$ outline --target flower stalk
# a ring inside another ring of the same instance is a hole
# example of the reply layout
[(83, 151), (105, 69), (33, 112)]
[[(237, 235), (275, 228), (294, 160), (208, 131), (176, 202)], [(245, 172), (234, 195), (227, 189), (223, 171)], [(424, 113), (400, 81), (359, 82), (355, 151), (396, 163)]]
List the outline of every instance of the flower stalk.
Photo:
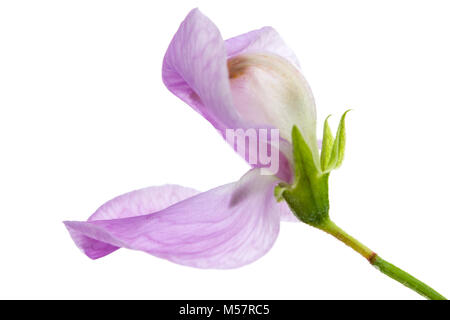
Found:
[(348, 234), (329, 219), (325, 223), (318, 228), (333, 236), (360, 254), (369, 261), (369, 263), (381, 272), (416, 292), (426, 298), (432, 300), (447, 300), (445, 297), (426, 284), (399, 268), (383, 259), (370, 249)]
[(348, 111), (342, 116), (335, 138), (332, 134), (327, 119), (325, 120), (322, 147), (320, 158), (320, 163), (314, 155), (319, 154), (318, 150), (311, 149), (303, 137), (303, 134), (295, 125), (292, 130), (292, 139), (295, 173), (295, 180), (292, 185), (280, 184), (274, 192), (278, 200), (284, 199), (298, 219), (303, 222), (324, 231), (333, 236), (363, 256), (373, 266), (386, 275), (427, 298), (434, 300), (446, 300), (446, 298), (427, 285), (396, 266), (384, 260), (370, 249), (336, 225), (329, 217), (328, 180), (331, 171), (341, 166), (343, 160), (346, 140), (345, 131), (345, 117)]

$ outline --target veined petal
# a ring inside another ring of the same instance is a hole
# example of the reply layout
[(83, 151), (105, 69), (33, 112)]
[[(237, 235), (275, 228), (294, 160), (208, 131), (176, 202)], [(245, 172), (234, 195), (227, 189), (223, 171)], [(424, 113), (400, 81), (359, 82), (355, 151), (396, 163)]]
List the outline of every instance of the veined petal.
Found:
[(105, 203), (99, 208), (89, 217), (88, 221), (102, 220), (106, 220), (124, 218), (153, 213), (164, 209), (176, 203), (200, 193), (200, 192), (194, 189), (177, 185), (168, 184), (166, 185), (149, 187), (133, 191), (119, 196)]
[(238, 115), (234, 109), (228, 78), (227, 59), (225, 44), (219, 31), (212, 21), (202, 14), (198, 9), (193, 9), (182, 23), (171, 41), (164, 58), (162, 71), (163, 81), (169, 90), (192, 107), (201, 114), (223, 134), (226, 128), (244, 128), (240, 120)]
[[(164, 186), (149, 187), (127, 193), (119, 196), (105, 203), (99, 208), (89, 217), (88, 221), (105, 220), (119, 219), (153, 213), (164, 209), (176, 203), (193, 196), (199, 193), (199, 191), (189, 188), (176, 185), (162, 185)], [(120, 247), (107, 242), (102, 242), (89, 237), (75, 229), (69, 228), (68, 229), (75, 243), (84, 251), (86, 255), (93, 259), (100, 258), (116, 250)]]
[(267, 53), (277, 55), (287, 60), (298, 68), (301, 67), (295, 54), (286, 44), (276, 30), (271, 27), (263, 27), (263, 28), (246, 33), (226, 40), (226, 46), (228, 58), (238, 55), (252, 53)]
[[(271, 248), (279, 232), (280, 214), (281, 207), (273, 196), (273, 189), (277, 181), (276, 177), (261, 175), (258, 169), (253, 169), (236, 182), (193, 196), (160, 211), (143, 215), (140, 208), (147, 208), (146, 203), (141, 207), (140, 202), (144, 200), (140, 195), (135, 196), (131, 194), (117, 198), (105, 209), (108, 213), (105, 217), (114, 216), (114, 212), (126, 212), (126, 218), (80, 222), (69, 221), (65, 223), (77, 245), (91, 258), (102, 257), (96, 250), (92, 256), (92, 246), (96, 249), (103, 246), (105, 254), (111, 252), (111, 248), (121, 247), (144, 251), (151, 254), (180, 264), (202, 268), (234, 268), (250, 263), (262, 256)], [(130, 206), (130, 199), (138, 200)], [(121, 213), (116, 216), (122, 217)]]
[[(314, 100), (308, 85), (299, 72), (297, 59), (275, 30), (269, 27), (262, 28), (225, 41), (223, 40), (217, 27), (196, 8), (187, 15), (169, 46), (164, 59), (162, 73), (164, 82), (168, 89), (205, 117), (225, 137), (225, 129), (280, 129), (281, 139), (279, 172), (274, 173), (287, 182), (292, 179), (291, 156), (289, 149), (290, 133), (292, 122), (296, 124), (304, 134), (308, 141), (315, 140), (315, 109)], [(247, 69), (253, 72), (243, 77), (234, 77), (227, 62), (238, 59), (242, 55), (251, 57), (255, 54), (259, 56), (274, 57), (275, 72), (259, 73), (255, 81), (248, 83), (240, 81), (247, 79), (255, 80), (251, 75), (256, 75), (257, 65)], [(287, 78), (298, 81), (293, 85), (289, 84), (290, 90), (284, 90)], [(280, 65), (296, 76), (286, 78), (284, 70), (278, 71)], [(279, 96), (295, 92), (295, 100)], [(278, 89), (273, 90), (260, 90), (274, 83)], [(261, 167), (259, 163), (250, 165)], [(270, 144), (269, 140), (264, 142)]]

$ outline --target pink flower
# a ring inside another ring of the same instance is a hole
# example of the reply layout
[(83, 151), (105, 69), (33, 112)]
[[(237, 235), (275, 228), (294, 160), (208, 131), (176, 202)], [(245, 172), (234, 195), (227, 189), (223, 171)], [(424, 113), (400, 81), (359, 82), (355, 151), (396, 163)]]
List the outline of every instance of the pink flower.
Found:
[[(250, 263), (264, 255), (273, 245), (277, 237), (281, 220), (296, 220), (285, 203), (278, 203), (274, 195), (274, 187), (282, 181), (291, 182), (293, 178), (291, 136), (292, 125), (297, 125), (301, 131), (314, 156), (318, 161), (318, 150), (316, 140), (316, 116), (313, 96), (299, 69), (297, 59), (273, 28), (267, 27), (224, 41), (215, 25), (196, 8), (188, 15), (173, 38), (163, 62), (163, 80), (168, 89), (192, 107), (210, 122), (224, 138), (226, 129), (279, 129), (281, 141), (276, 151), (280, 159), (279, 169), (271, 175), (261, 175), (261, 163), (252, 164), (253, 168), (238, 181), (201, 193), (189, 188), (173, 185), (146, 188), (122, 195), (104, 204), (85, 222), (66, 221), (65, 224), (77, 246), (88, 256), (94, 259), (102, 257), (122, 247), (142, 251), (180, 264), (203, 268), (234, 268)], [(271, 144), (268, 139), (262, 143)]]

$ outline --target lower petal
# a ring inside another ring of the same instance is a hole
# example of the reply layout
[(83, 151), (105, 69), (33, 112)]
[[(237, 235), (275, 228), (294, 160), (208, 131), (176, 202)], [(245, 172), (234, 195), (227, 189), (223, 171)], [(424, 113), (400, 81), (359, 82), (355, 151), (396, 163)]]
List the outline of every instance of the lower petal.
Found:
[[(142, 212), (146, 209), (145, 197), (130, 205), (130, 198), (139, 199), (140, 195), (136, 196), (132, 193), (115, 199), (114, 204), (108, 205), (108, 215), (100, 214), (86, 222), (77, 222), (67, 221), (65, 224), (77, 245), (91, 258), (97, 258), (107, 254), (121, 247), (143, 251), (179, 264), (202, 268), (234, 268), (250, 263), (264, 255), (272, 246), (278, 236), (281, 211), (284, 205), (276, 202), (272, 190), (279, 180), (274, 176), (261, 175), (259, 169), (252, 169), (237, 182), (226, 185), (195, 195), (154, 213)], [(107, 216), (107, 220), (96, 220)], [(118, 211), (117, 218), (112, 218)], [(124, 211), (126, 217), (121, 216)]]
[[(164, 209), (176, 203), (193, 196), (199, 193), (199, 191), (177, 185), (163, 185), (144, 188), (121, 195), (105, 203), (92, 214), (87, 221), (118, 219), (153, 213)], [(93, 259), (97, 259), (115, 251), (120, 247), (107, 242), (103, 242), (87, 236), (75, 228), (68, 228), (72, 238), (78, 247), (89, 257)]]

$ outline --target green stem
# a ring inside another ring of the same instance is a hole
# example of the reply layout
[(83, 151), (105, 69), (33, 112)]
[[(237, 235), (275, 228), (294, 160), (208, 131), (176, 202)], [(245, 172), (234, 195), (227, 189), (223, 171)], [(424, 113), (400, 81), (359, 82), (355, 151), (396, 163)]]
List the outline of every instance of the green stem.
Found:
[(392, 264), (384, 260), (374, 252), (341, 229), (335, 223), (328, 219), (325, 223), (321, 224), (318, 228), (328, 233), (344, 243), (359, 253), (365, 258), (376, 268), (383, 273), (430, 300), (447, 300), (446, 298), (424, 283)]

